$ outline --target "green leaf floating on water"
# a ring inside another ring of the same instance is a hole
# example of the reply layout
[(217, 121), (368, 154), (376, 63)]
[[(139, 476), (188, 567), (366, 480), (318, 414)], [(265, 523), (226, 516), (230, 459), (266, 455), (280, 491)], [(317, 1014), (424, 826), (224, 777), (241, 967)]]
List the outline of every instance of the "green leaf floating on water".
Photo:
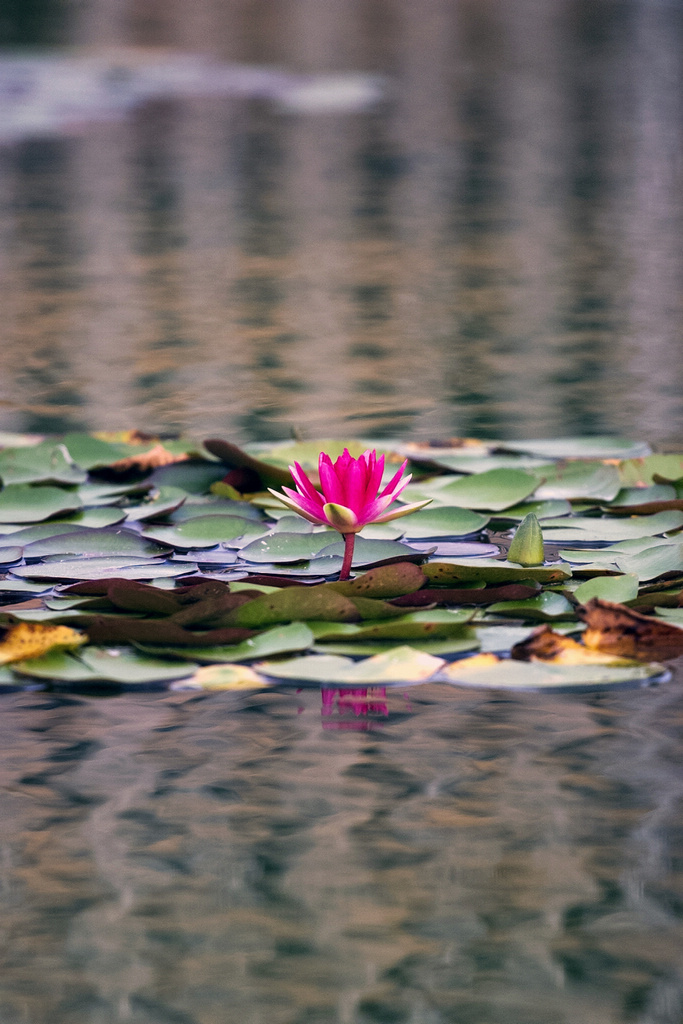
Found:
[(639, 486), (648, 485), (659, 482), (675, 481), (683, 478), (683, 454), (650, 454), (645, 457), (628, 459), (619, 465), (619, 475), (623, 486)]
[(308, 625), (317, 640), (385, 640), (389, 639), (403, 641), (430, 639), (468, 638), (472, 636), (469, 630), (468, 624), (474, 613), (472, 609), (431, 609), (433, 610), (410, 613), (389, 621), (366, 621), (361, 623), (308, 621)]
[(82, 507), (80, 498), (76, 492), (50, 486), (33, 486), (26, 484), (11, 484), (4, 487), (0, 494), (0, 523), (20, 524), (37, 523), (58, 515), (78, 511)]
[(60, 523), (71, 524), (75, 527), (83, 527), (95, 529), (105, 528), (119, 523), (126, 519), (126, 511), (122, 509), (103, 506), (84, 509), (71, 515), (60, 518)]
[(456, 480), (440, 489), (440, 500), (447, 501), (453, 505), (475, 510), (500, 511), (518, 504), (534, 492), (538, 486), (538, 479), (525, 471), (510, 469), (495, 469)]
[(566, 464), (545, 467), (533, 471), (539, 478), (544, 477), (536, 492), (536, 498), (540, 500), (583, 499), (610, 501), (617, 495), (622, 486), (616, 466), (587, 462), (571, 462)]
[(187, 498), (187, 492), (177, 487), (166, 486), (154, 491), (151, 499), (136, 507), (129, 509), (124, 513), (129, 522), (138, 522), (163, 517), (183, 506)]
[(325, 548), (329, 548), (338, 535), (333, 531), (326, 531), (322, 533), (302, 532), (293, 533), (277, 531), (261, 536), (247, 544), (239, 550), (239, 557), (249, 562), (280, 563), (306, 561), (316, 556)]
[[(390, 560), (399, 561), (410, 557), (422, 561), (423, 553), (399, 541), (367, 540), (360, 534), (356, 538), (352, 563), (353, 568), (360, 568)], [(344, 542), (340, 539), (325, 547), (319, 552), (319, 557), (342, 557), (344, 550)]]
[(38, 658), (24, 660), (13, 664), (13, 670), (20, 675), (46, 680), (52, 680), (70, 683), (94, 682), (99, 677), (77, 657), (62, 650), (56, 649), (45, 654)]
[(24, 550), (25, 557), (31, 559), (57, 555), (67, 558), (78, 556), (90, 555), (103, 557), (136, 555), (151, 556), (163, 553), (166, 549), (159, 544), (148, 540), (133, 532), (123, 529), (102, 529), (73, 527), (71, 532), (35, 540), (25, 545)]
[(416, 512), (407, 517), (402, 525), (405, 531), (405, 536), (409, 539), (446, 537), (463, 537), (481, 531), (488, 523), (491, 517), (464, 508), (444, 506), (424, 509)]
[(507, 617), (528, 619), (532, 621), (550, 621), (556, 619), (570, 619), (574, 617), (574, 609), (572, 605), (562, 594), (547, 591), (535, 597), (520, 601), (508, 601), (495, 603), (488, 607), (487, 612)]
[(214, 547), (219, 543), (241, 537), (263, 533), (264, 525), (253, 520), (231, 515), (209, 514), (211, 515), (199, 515), (170, 526), (155, 526), (146, 528), (143, 535), (152, 540), (186, 550)]
[(565, 519), (549, 519), (544, 521), (543, 530), (546, 541), (558, 543), (585, 542), (613, 542), (644, 537), (650, 537), (680, 529), (683, 525), (683, 511), (672, 509), (648, 515), (615, 518), (603, 517), (576, 517)]
[(554, 459), (629, 459), (648, 455), (652, 451), (646, 443), (610, 436), (594, 436), (592, 437), (574, 437), (551, 439), (537, 439), (500, 442), (500, 447), (510, 451), (521, 452)]
[(97, 678), (121, 684), (149, 684), (182, 678), (191, 674), (198, 666), (191, 663), (180, 663), (176, 660), (156, 658), (132, 650), (124, 649), (114, 650), (89, 646), (83, 649), (80, 654), (81, 661), (94, 673)]
[(305, 623), (295, 622), (288, 625), (277, 626), (267, 630), (239, 644), (218, 646), (185, 648), (168, 646), (161, 648), (141, 644), (136, 645), (142, 650), (159, 654), (163, 651), (171, 655), (201, 663), (226, 663), (247, 661), (305, 650), (313, 644), (314, 637), (312, 632)]
[(65, 447), (52, 441), (47, 441), (31, 447), (9, 448), (0, 451), (0, 477), (4, 484), (23, 484), (46, 483), (69, 485), (77, 485), (87, 480), (87, 473), (70, 461)]
[(529, 690), (554, 689), (596, 689), (613, 686), (641, 685), (648, 682), (664, 680), (670, 675), (663, 665), (655, 663), (641, 664), (630, 667), (618, 667), (595, 665), (566, 665), (516, 661), (505, 659), (490, 663), (482, 660), (493, 656), (485, 655), (453, 663), (442, 670), (437, 679), (464, 686), (498, 689)]
[(336, 655), (319, 655), (276, 662), (259, 663), (256, 667), (258, 671), (272, 677), (314, 682), (353, 685), (377, 685), (404, 682), (413, 683), (423, 681), (434, 675), (444, 664), (442, 659), (415, 650), (408, 646), (402, 646), (359, 662)]
[(635, 599), (638, 594), (638, 576), (633, 573), (614, 576), (607, 576), (595, 577), (580, 584), (573, 593), (574, 598), (584, 605), (593, 598), (597, 598), (615, 603), (624, 603)]
[(56, 581), (94, 580), (115, 577), (130, 579), (150, 580), (167, 576), (179, 576), (188, 573), (193, 567), (185, 563), (162, 562), (151, 558), (129, 556), (67, 560), (28, 565), (14, 568), (12, 574), (31, 579), (48, 579)]

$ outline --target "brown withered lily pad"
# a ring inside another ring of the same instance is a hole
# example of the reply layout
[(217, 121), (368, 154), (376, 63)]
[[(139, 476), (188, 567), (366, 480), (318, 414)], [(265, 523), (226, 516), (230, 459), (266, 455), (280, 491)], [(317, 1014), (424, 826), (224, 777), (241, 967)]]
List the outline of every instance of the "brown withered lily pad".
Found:
[(554, 632), (550, 626), (544, 625), (534, 630), (531, 635), (511, 648), (510, 655), (513, 660), (526, 661), (541, 661), (555, 664), (574, 665), (601, 664), (606, 665), (632, 665), (636, 659), (623, 657), (589, 648), (571, 637)]
[(683, 629), (657, 620), (620, 604), (615, 604), (595, 598), (577, 610), (577, 615), (588, 625), (582, 636), (585, 645), (590, 648), (624, 657), (642, 660), (661, 659), (672, 659), (683, 655)]

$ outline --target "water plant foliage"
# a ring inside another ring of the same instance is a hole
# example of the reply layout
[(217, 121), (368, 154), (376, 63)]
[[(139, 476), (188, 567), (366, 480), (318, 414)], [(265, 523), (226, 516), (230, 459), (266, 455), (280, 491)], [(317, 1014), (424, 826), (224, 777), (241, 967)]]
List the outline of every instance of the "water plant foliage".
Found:
[[(653, 454), (646, 445), (617, 438), (581, 438), (512, 442), (454, 440), (440, 445), (383, 444), (372, 467), (392, 501), (377, 524), (364, 527), (354, 545), (350, 580), (339, 580), (346, 549), (338, 527), (298, 518), (278, 500), (277, 493), (295, 494), (290, 464), (316, 481), (319, 452), (359, 459), (369, 443), (326, 441), (241, 448), (225, 439), (163, 441), (131, 433), (112, 437), (73, 433), (55, 439), (0, 435), (0, 686), (69, 688), (184, 687), (211, 690), (281, 685), (407, 685), (430, 681), (499, 688), (595, 688), (665, 679), (668, 661), (683, 655), (683, 454)], [(413, 478), (406, 487), (394, 487), (406, 459)]]

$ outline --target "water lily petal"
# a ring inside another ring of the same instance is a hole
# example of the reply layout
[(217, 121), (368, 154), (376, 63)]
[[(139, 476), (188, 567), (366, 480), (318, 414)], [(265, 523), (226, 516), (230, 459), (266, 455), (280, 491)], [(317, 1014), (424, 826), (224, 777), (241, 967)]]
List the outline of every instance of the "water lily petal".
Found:
[(407, 460), (405, 460), (400, 468), (383, 490), (379, 496), (382, 497), (392, 493), (392, 498), (395, 497), (405, 488), (412, 478), (412, 474), (402, 479), (403, 474), (407, 465)]
[(299, 463), (295, 463), (289, 466), (290, 471), (299, 491), (313, 501), (319, 502), (322, 507), (321, 495), (316, 489)]
[[(283, 504), (293, 511), (307, 520), (318, 525), (325, 525), (327, 521), (321, 511), (320, 513), (308, 510), (308, 507), (304, 507), (303, 502), (307, 500), (298, 494), (292, 497), (269, 488), (270, 493), (275, 497)], [(294, 491), (289, 493), (294, 495)]]
[(336, 503), (328, 503), (323, 506), (327, 523), (335, 529), (342, 533), (349, 533), (358, 532), (364, 524), (360, 522), (354, 511), (346, 506)]
[(319, 473), (322, 491), (325, 500), (329, 502), (334, 502), (343, 503), (345, 497), (342, 486), (335, 470), (337, 465), (333, 466), (330, 457), (321, 452), (319, 463)]

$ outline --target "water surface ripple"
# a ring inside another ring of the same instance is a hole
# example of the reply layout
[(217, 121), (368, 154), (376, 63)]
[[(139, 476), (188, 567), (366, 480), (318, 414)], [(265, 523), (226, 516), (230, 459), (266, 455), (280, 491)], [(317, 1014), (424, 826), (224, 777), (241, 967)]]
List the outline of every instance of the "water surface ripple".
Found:
[(683, 1010), (683, 858), (681, 821), (683, 720), (679, 693), (672, 687), (578, 696), (483, 693), (429, 685), (362, 697), (339, 694), (321, 705), (320, 692), (286, 690), (245, 695), (138, 694), (112, 698), (22, 693), (1, 698), (3, 847), (0, 904), (4, 934), (0, 1010), (2, 1024), (159, 1024), (387, 1024), (610, 1024), (636, 1022), (679, 1024)]

